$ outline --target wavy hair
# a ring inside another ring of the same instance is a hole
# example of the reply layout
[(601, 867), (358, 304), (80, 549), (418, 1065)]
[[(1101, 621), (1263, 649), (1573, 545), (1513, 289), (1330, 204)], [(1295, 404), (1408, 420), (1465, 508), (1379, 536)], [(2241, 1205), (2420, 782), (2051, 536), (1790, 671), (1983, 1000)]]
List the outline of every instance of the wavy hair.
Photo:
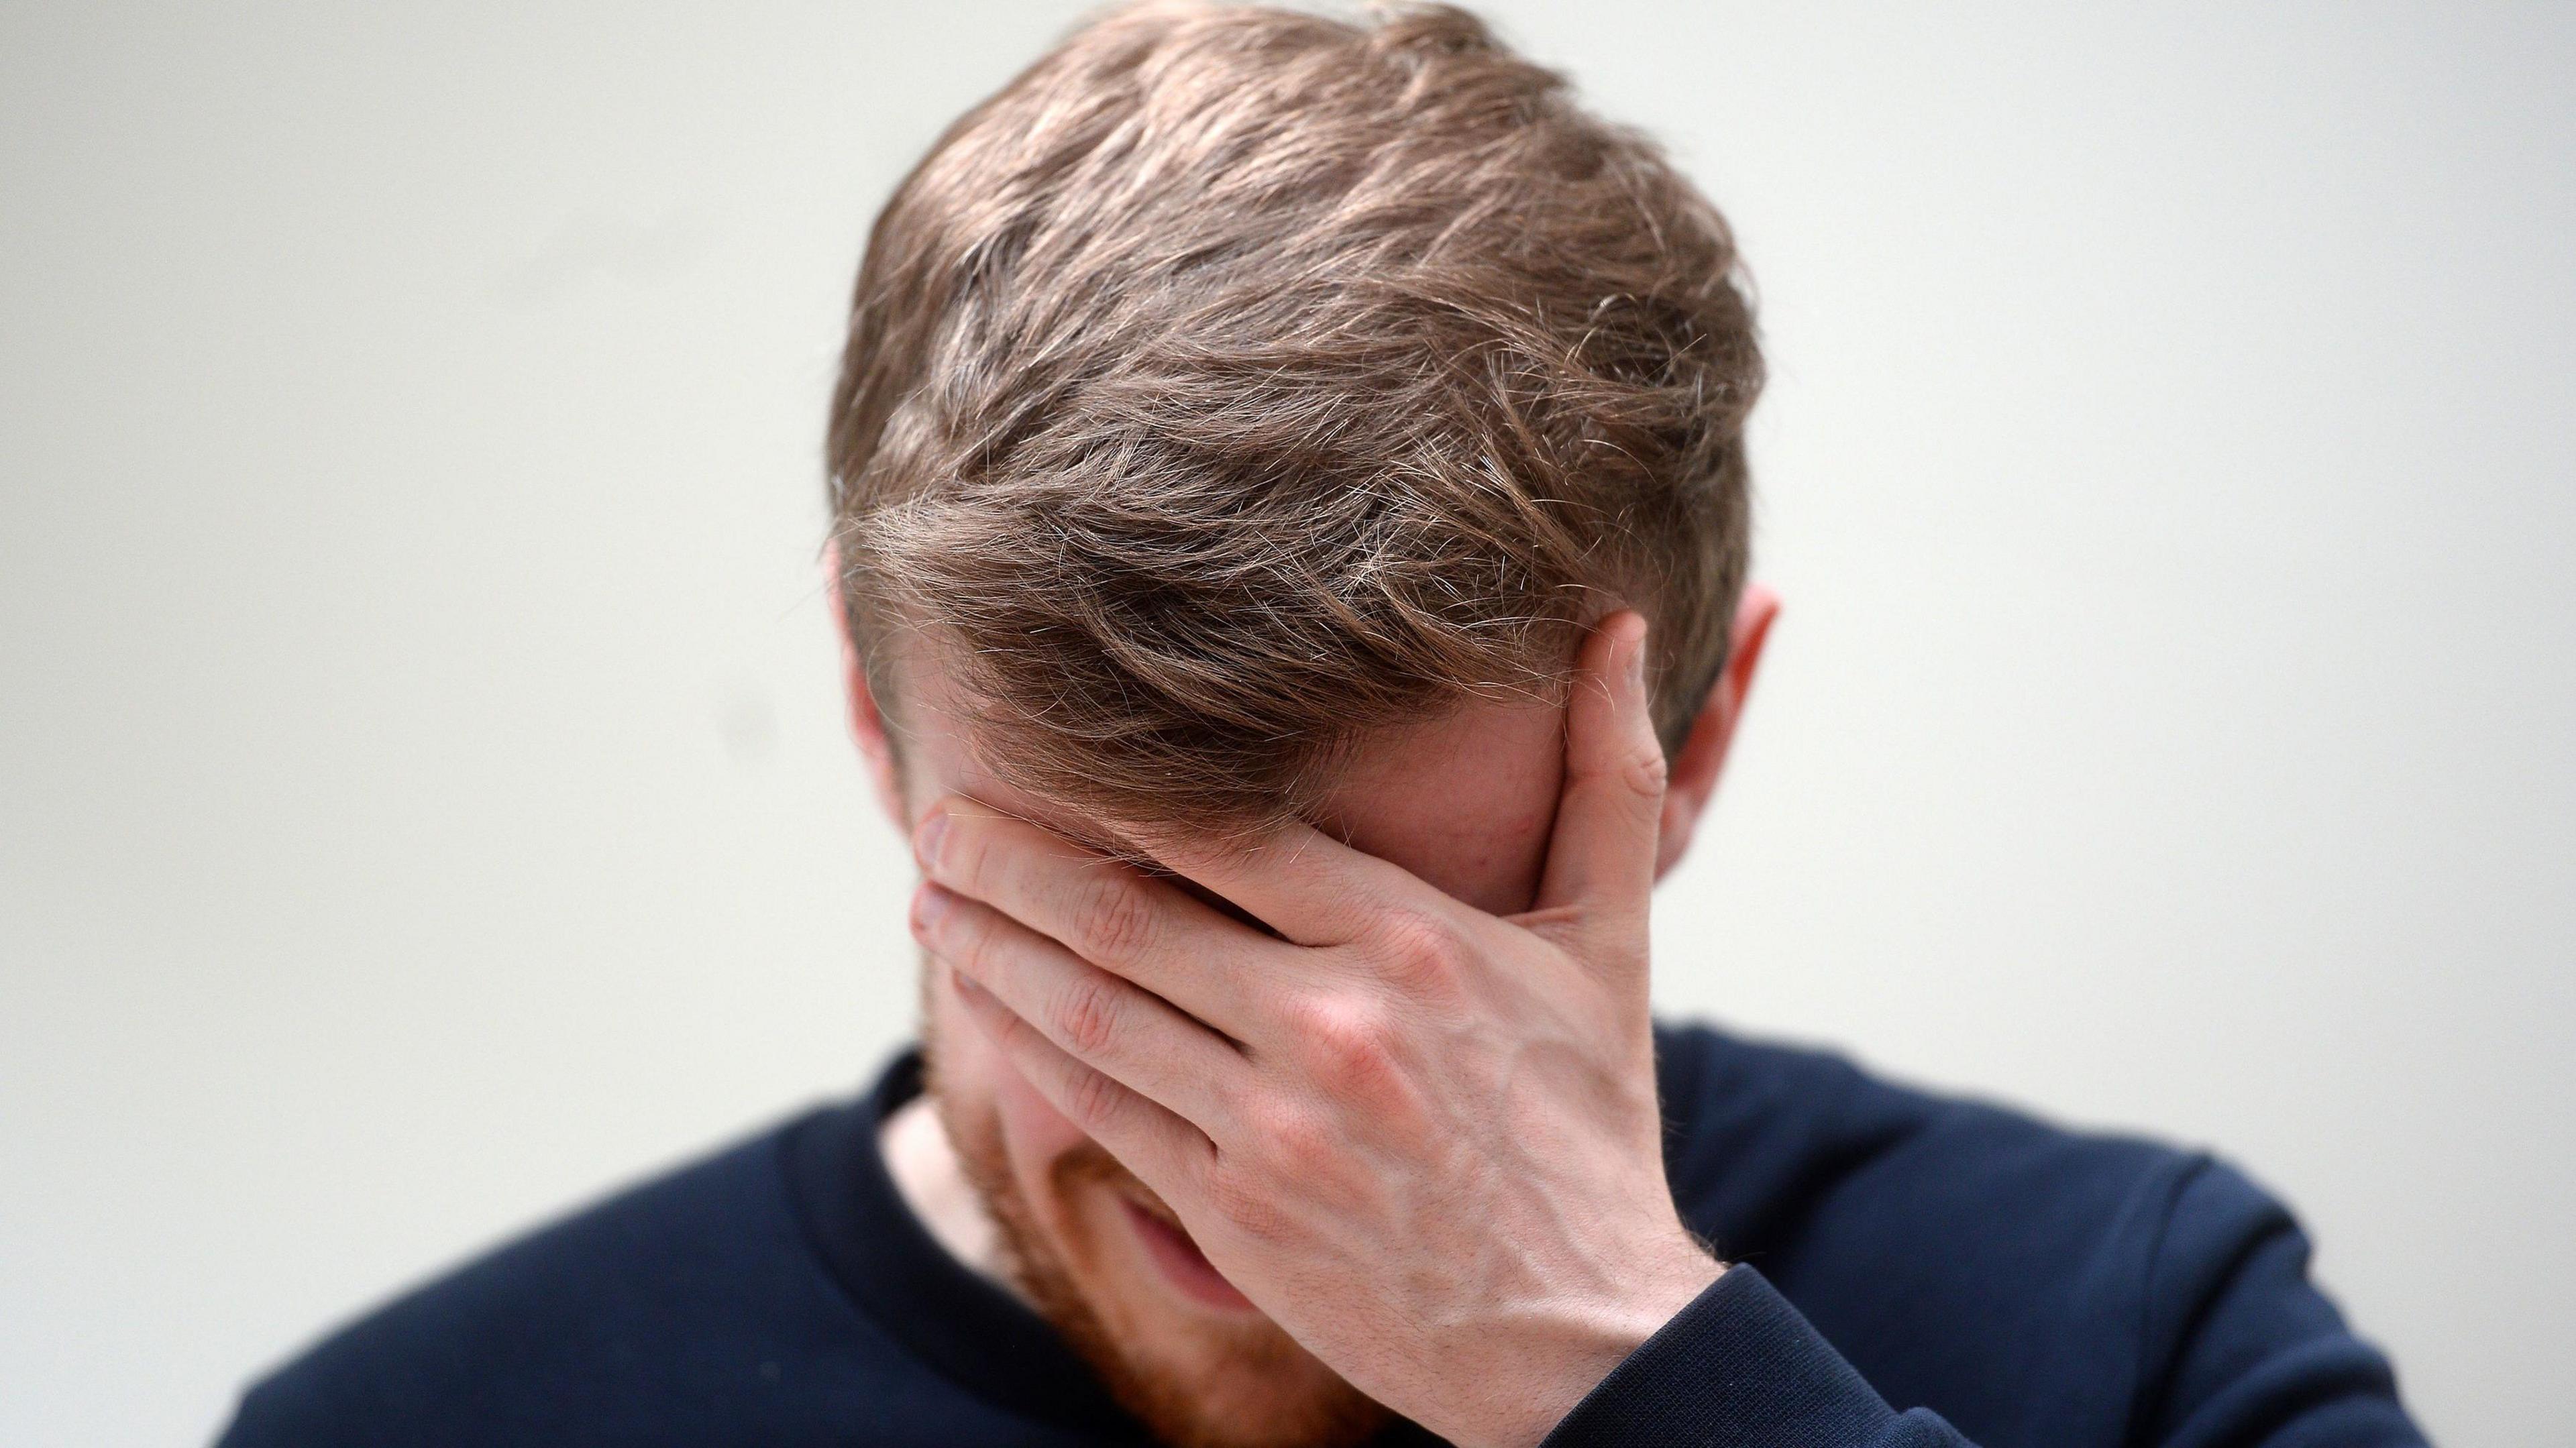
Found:
[(1756, 328), (1728, 225), (1650, 142), (1578, 109), (1559, 76), (1513, 55), (1465, 11), (1411, 7), (1363, 24), (1268, 8), (1154, 3), (1115, 10), (1085, 25), (949, 129), (884, 206), (860, 266), (828, 436), (830, 495), (844, 606), (881, 698), (894, 699), (891, 639), (921, 638), (967, 703), (990, 765), (1011, 783), (1115, 821), (1259, 824), (1307, 808), (1350, 743), (1486, 693), (1561, 690), (1576, 629), (1616, 606), (1635, 605), (1651, 619), (1657, 725), (1674, 748), (1721, 665), (1749, 551), (1744, 423), (1764, 380)]

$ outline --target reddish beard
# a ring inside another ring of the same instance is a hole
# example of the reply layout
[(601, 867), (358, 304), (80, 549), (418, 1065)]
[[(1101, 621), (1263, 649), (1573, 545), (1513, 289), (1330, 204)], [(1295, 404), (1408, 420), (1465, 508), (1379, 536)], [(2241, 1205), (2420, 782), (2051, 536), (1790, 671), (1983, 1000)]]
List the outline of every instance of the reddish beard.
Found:
[(926, 1051), (926, 1086), (968, 1182), (987, 1207), (1000, 1235), (1003, 1268), (1043, 1319), (1093, 1368), (1116, 1400), (1171, 1448), (1355, 1448), (1386, 1426), (1392, 1415), (1328, 1369), (1267, 1318), (1201, 1323), (1193, 1362), (1151, 1361), (1121, 1342), (1076, 1279), (1078, 1261), (1108, 1272), (1109, 1256), (1076, 1206), (1087, 1194), (1118, 1194), (1138, 1203), (1159, 1201), (1104, 1149), (1089, 1141), (1056, 1157), (1046, 1168), (1052, 1236), (1012, 1174), (997, 1112), (962, 1110), (940, 1085), (936, 1051)]

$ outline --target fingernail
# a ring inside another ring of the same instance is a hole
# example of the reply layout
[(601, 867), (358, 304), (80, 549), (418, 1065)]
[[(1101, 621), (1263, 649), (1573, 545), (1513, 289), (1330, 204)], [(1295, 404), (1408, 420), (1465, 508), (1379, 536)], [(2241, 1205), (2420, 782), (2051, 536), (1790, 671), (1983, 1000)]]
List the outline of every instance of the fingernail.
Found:
[(934, 809), (917, 827), (915, 846), (917, 860), (926, 870), (938, 860), (940, 846), (949, 825), (949, 816), (943, 807)]
[(947, 892), (936, 885), (925, 883), (917, 888), (913, 898), (911, 914), (915, 929), (925, 931), (933, 927), (946, 912), (948, 905)]
[(1646, 660), (1646, 631), (1640, 627), (1629, 647), (1628, 670), (1631, 684), (1642, 690), (1645, 682)]

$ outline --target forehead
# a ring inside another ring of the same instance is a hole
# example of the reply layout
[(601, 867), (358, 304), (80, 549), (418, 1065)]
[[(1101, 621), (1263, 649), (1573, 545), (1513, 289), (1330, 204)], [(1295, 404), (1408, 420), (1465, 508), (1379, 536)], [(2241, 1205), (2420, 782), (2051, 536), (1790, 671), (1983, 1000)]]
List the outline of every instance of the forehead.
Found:
[[(1416, 725), (1372, 736), (1354, 747), (1310, 817), (1311, 824), (1361, 850), (1395, 863), (1450, 895), (1491, 913), (1511, 913), (1527, 908), (1535, 890), (1562, 780), (1564, 710), (1555, 704), (1508, 700), (1470, 700)], [(973, 723), (956, 708), (942, 672), (916, 656), (903, 671), (902, 733), (907, 793), (917, 814), (943, 794), (962, 793), (1080, 840), (1101, 841), (1100, 825), (1061, 804), (1018, 789), (995, 776)]]

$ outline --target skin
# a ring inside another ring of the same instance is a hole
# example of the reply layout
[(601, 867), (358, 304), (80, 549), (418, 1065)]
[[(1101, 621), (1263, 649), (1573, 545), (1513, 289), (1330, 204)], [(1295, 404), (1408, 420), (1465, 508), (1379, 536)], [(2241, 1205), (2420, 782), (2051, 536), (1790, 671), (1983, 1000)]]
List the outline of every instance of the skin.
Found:
[(1679, 1223), (1663, 1174), (1648, 1009), (1648, 903), (1653, 882), (1679, 860), (1716, 785), (1778, 602), (1757, 586), (1740, 605), (1730, 659), (1683, 746), (1668, 763), (1647, 720), (1640, 616), (1612, 614), (1584, 638), (1565, 707), (1478, 703), (1361, 749), (1314, 819), (1243, 843), (1167, 830), (1137, 841), (1171, 875), (1147, 875), (1066, 839), (1078, 821), (997, 781), (979, 762), (972, 723), (953, 713), (935, 657), (906, 660), (901, 749), (854, 663), (849, 672), (854, 730), (890, 813), (912, 833), (923, 876), (911, 922), (925, 953), (925, 1029), (935, 1102), (890, 1121), (884, 1144), (898, 1183), (943, 1245), (1031, 1298), (1169, 1440), (1214, 1446), (1351, 1441), (1390, 1409), (1461, 1445), (1534, 1445), (1613, 1367), (1724, 1270)]

